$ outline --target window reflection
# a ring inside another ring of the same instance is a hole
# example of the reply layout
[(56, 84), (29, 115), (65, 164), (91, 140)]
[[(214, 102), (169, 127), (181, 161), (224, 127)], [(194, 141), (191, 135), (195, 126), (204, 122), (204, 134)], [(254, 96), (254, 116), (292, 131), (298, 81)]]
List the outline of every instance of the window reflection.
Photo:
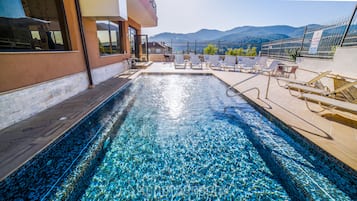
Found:
[(121, 26), (121, 22), (103, 21), (96, 21), (97, 27), (97, 34), (99, 46), (100, 55), (118, 54), (122, 54), (123, 52), (122, 44), (121, 39), (122, 41)]
[(63, 2), (60, 0), (0, 0), (0, 51), (15, 51), (54, 50), (70, 50), (69, 46), (63, 11)]
[(133, 55), (137, 55), (136, 51), (136, 47), (135, 38), (137, 34), (137, 33), (136, 29), (130, 26), (129, 26), (128, 30), (129, 34), (130, 52)]

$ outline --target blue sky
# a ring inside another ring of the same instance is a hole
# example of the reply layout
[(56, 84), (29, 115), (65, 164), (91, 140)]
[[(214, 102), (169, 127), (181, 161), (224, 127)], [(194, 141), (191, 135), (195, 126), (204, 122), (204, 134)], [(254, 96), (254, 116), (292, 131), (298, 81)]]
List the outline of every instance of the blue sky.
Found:
[(144, 34), (154, 35), (162, 32), (189, 33), (195, 32), (203, 28), (212, 29), (217, 29), (223, 31), (231, 29), (240, 26), (250, 25), (255, 26), (281, 25), (302, 26), (309, 24), (330, 24), (349, 17), (352, 13), (357, 1), (312, 1), (306, 0), (302, 1), (290, 0), (156, 0), (158, 11), (159, 22), (157, 28), (144, 28), (143, 31)]

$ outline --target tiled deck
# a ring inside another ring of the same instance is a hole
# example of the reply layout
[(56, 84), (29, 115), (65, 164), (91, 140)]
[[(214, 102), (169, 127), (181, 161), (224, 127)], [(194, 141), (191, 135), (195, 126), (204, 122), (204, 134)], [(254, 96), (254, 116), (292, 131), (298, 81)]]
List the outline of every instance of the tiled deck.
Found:
[(45, 148), (77, 123), (100, 104), (117, 91), (122, 86), (130, 80), (126, 78), (113, 78), (103, 83), (98, 85), (93, 89), (87, 90), (71, 98), (32, 117), (0, 131), (0, 181), (38, 153)]
[[(338, 159), (342, 161), (356, 171), (357, 169), (357, 115), (345, 112), (341, 116), (327, 112), (323, 114), (316, 114), (309, 111), (306, 107), (304, 101), (290, 95), (287, 90), (278, 86), (275, 78), (271, 78), (268, 99), (265, 99), (268, 77), (264, 75), (259, 75), (251, 79), (236, 87), (237, 90), (245, 90), (252, 87), (259, 87), (261, 94), (259, 99), (257, 99), (257, 91), (252, 91), (248, 92), (244, 95), (265, 109), (291, 127), (296, 131)], [(99, 85), (94, 89), (86, 91), (68, 100), (33, 117), (1, 131), (0, 132), (0, 180), (30, 159), (37, 153), (42, 150), (92, 110), (99, 104), (105, 100), (122, 86), (130, 79), (124, 78), (114, 78)], [(141, 72), (146, 73), (196, 73), (213, 74), (223, 81), (230, 85), (253, 76), (253, 74), (233, 72), (216, 71), (212, 71), (206, 68), (202, 70), (182, 69), (175, 69), (171, 63), (155, 63)], [(64, 116), (68, 118), (63, 121), (58, 120)], [(309, 76), (298, 75), (298, 79)], [(134, 78), (138, 73), (130, 77)]]

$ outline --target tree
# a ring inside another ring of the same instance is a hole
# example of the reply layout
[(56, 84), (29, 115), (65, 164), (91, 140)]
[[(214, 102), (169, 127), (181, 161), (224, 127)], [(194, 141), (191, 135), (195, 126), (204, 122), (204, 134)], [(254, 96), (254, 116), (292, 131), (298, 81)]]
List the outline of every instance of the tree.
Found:
[(233, 53), (235, 53), (233, 49), (232, 48), (228, 48), (228, 49), (225, 53), (225, 55), (230, 55), (237, 56)]
[(244, 52), (243, 48), (241, 48), (233, 50), (235, 51), (237, 56), (244, 56)]
[(204, 54), (213, 55), (217, 53), (218, 49), (216, 46), (212, 44), (208, 44), (206, 48), (204, 48)]
[(249, 47), (246, 51), (246, 56), (256, 56), (257, 55), (256, 48), (257, 47), (253, 47), (251, 48)]
[(226, 52), (225, 54), (227, 55), (240, 56), (244, 56), (244, 52), (243, 48), (238, 48), (240, 49), (234, 48), (236, 49), (229, 48)]

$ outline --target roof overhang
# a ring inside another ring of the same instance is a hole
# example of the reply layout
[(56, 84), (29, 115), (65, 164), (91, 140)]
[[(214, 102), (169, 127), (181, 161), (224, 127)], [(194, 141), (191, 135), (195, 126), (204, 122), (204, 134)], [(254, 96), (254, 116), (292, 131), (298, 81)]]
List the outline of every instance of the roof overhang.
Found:
[(143, 27), (153, 27), (157, 26), (158, 22), (158, 19), (156, 9), (156, 5), (155, 0), (129, 0), (127, 1), (128, 5), (128, 11), (129, 17), (138, 23)]

